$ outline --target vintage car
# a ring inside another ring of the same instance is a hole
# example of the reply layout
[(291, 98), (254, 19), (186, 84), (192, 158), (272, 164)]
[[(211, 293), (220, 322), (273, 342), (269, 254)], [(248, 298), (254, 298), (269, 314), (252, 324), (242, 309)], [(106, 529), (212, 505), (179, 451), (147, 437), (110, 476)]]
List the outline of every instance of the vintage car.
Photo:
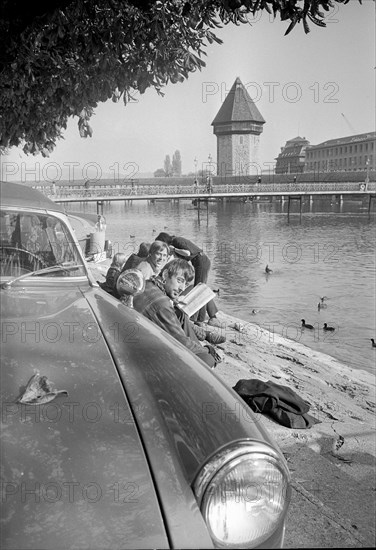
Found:
[(282, 547), (285, 519), (290, 497), (290, 478), (284, 457), (260, 424), (259, 420), (233, 390), (225, 386), (216, 374), (188, 350), (145, 318), (101, 289), (91, 274), (66, 214), (60, 206), (36, 191), (17, 184), (1, 183), (1, 291), (0, 295), (2, 336), (1, 367), (2, 430), (1, 435), (1, 480), (2, 486), (1, 549), (225, 548)]

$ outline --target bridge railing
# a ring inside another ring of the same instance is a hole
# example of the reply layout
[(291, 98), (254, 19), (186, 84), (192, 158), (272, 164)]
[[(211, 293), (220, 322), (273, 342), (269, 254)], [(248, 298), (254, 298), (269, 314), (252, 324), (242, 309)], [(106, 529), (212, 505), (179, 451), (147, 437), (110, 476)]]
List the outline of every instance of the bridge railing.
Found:
[[(80, 186), (45, 186), (39, 190), (48, 196), (56, 200), (60, 198), (80, 198), (84, 199), (89, 198), (123, 197), (131, 200), (133, 196), (153, 195), (166, 197), (174, 195), (199, 194), (209, 194), (205, 185), (200, 185), (196, 187), (192, 185), (149, 185), (137, 184), (113, 187), (94, 186), (87, 189)], [(298, 183), (276, 184), (271, 183), (251, 184), (215, 184), (212, 188), (212, 194), (221, 193), (227, 193), (232, 194), (237, 193), (255, 195), (274, 192), (287, 194), (299, 192), (303, 193), (316, 192), (334, 193), (349, 192), (369, 191), (375, 192), (376, 186), (376, 182), (369, 182), (366, 186), (365, 182), (339, 182), (321, 183), (317, 182), (315, 183)]]

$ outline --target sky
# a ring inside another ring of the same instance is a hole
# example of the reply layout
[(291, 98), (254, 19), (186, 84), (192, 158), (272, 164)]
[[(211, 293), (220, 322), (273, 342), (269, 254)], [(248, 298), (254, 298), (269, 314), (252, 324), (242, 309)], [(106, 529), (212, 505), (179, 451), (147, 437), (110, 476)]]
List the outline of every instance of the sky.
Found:
[(240, 78), (266, 122), (260, 138), (259, 159), (262, 170), (268, 170), (286, 141), (300, 135), (314, 145), (327, 140), (375, 130), (375, 4), (373, 0), (363, 0), (362, 6), (355, 0), (346, 5), (336, 5), (327, 15), (325, 29), (310, 23), (311, 32), (306, 35), (301, 24), (287, 36), (283, 36), (290, 22), (282, 22), (265, 13), (248, 16), (248, 23), (240, 26), (228, 25), (215, 33), (224, 41), (222, 45), (215, 44), (207, 46), (206, 67), (194, 73), (184, 83), (168, 84), (161, 98), (154, 89), (149, 89), (133, 103), (126, 105), (110, 101), (99, 104), (91, 121), (94, 136), (84, 139), (79, 137), (77, 119), (71, 119), (64, 135), (49, 158), (25, 155), (21, 149), (13, 148), (7, 157), (2, 157), (1, 179), (19, 181), (28, 180), (34, 181), (110, 177), (116, 180), (123, 177), (141, 177), (163, 167), (165, 156), (180, 150), (183, 174), (195, 171), (195, 158), (198, 169), (207, 167), (209, 155), (216, 161), (216, 139), (211, 124), (236, 78)]

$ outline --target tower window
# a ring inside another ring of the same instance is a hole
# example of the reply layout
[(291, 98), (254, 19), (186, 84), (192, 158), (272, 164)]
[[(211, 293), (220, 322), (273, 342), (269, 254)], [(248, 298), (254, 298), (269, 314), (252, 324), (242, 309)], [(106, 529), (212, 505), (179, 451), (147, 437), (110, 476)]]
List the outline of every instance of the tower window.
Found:
[(240, 143), (242, 146), (243, 142), (243, 136), (240, 136), (239, 141), (240, 139)]

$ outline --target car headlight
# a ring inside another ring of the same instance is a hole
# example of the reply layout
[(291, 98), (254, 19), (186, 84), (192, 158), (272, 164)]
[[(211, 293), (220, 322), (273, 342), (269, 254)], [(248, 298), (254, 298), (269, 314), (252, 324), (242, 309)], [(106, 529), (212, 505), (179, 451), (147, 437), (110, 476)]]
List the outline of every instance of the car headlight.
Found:
[(197, 475), (193, 484), (193, 488), (215, 547), (248, 548), (258, 546), (268, 539), (283, 522), (290, 498), (289, 471), (275, 450), (267, 444), (259, 442), (241, 442), (234, 446), (224, 449), (208, 460)]

